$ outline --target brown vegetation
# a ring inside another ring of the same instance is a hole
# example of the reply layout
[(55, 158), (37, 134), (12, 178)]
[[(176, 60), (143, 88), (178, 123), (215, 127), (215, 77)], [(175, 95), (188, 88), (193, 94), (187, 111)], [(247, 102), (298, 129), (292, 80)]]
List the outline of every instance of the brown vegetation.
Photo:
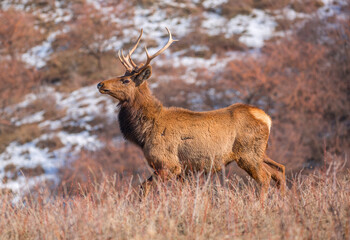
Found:
[(39, 165), (38, 165), (34, 167), (18, 167), (14, 164), (10, 163), (11, 164), (6, 165), (4, 169), (5, 174), (6, 174), (4, 178), (1, 179), (1, 182), (5, 184), (10, 180), (15, 181), (18, 177), (23, 176), (26, 178), (34, 177), (35, 176), (39, 176), (45, 173), (45, 170)]
[[(334, 156), (343, 155), (349, 148), (349, 80), (349, 27), (349, 21), (334, 19), (320, 20), (314, 19), (306, 22), (304, 26), (291, 35), (278, 41), (270, 40), (260, 55), (230, 62), (224, 72), (216, 73), (203, 68), (198, 68), (193, 70), (197, 75), (197, 83), (189, 84), (180, 78), (186, 71), (186, 66), (176, 67), (156, 67), (156, 96), (168, 106), (174, 105), (192, 109), (196, 107), (206, 110), (227, 106), (237, 101), (259, 106), (273, 117), (273, 125), (271, 139), (268, 150), (273, 158), (287, 164), (287, 171), (296, 171), (303, 167), (324, 166), (324, 150), (329, 151)], [(113, 52), (103, 49), (106, 40), (111, 36), (124, 37), (118, 26), (111, 23), (90, 5), (82, 1), (74, 1), (71, 6), (73, 13), (72, 21), (66, 22), (73, 31), (59, 35), (53, 45), (54, 51), (45, 69), (34, 69), (21, 62), (21, 54), (42, 41), (47, 31), (39, 31), (46, 27), (30, 14), (10, 9), (5, 11), (1, 10), (0, 16), (1, 22), (0, 28), (1, 50), (0, 78), (2, 83), (0, 90), (1, 108), (17, 102), (27, 93), (38, 87), (42, 83), (43, 76), (47, 83), (60, 89), (69, 91), (80, 86), (94, 82), (101, 77), (120, 73), (120, 66), (113, 59)], [(200, 32), (202, 7), (200, 2), (197, 10), (191, 9), (192, 13), (198, 18), (193, 27), (196, 31), (184, 37), (174, 46), (173, 50), (189, 49), (192, 43), (207, 46), (209, 50), (197, 52), (189, 50), (184, 55), (210, 58), (214, 52), (220, 57), (228, 50), (245, 50), (245, 46), (237, 41), (237, 36), (232, 39), (227, 39), (221, 36), (212, 37)], [(231, 10), (223, 6), (228, 15), (242, 13), (247, 9), (257, 8), (273, 10), (282, 8), (288, 5), (298, 12), (310, 13), (322, 5), (319, 1), (282, 1), (248, 0), (230, 6)], [(18, 138), (23, 143), (41, 135), (36, 126), (31, 124), (11, 129), (10, 116), (2, 115), (0, 121), (0, 152), (12, 141)], [(51, 107), (55, 104), (51, 98), (44, 102), (36, 102), (22, 113), (14, 113), (18, 116), (25, 116), (25, 111), (33, 112), (44, 108), (46, 119), (55, 119), (65, 114)], [(133, 15), (125, 1), (120, 1), (115, 7), (122, 16), (128, 17)], [(41, 7), (46, 4), (31, 0), (26, 5)], [(159, 1), (135, 1), (140, 4), (157, 4)], [(289, 22), (280, 23), (283, 29), (290, 29)], [(202, 97), (203, 102), (194, 104), (192, 99)], [(62, 127), (69, 131), (77, 131), (77, 128), (71, 128), (67, 125)], [(132, 157), (125, 156), (125, 164), (133, 161)], [(120, 134), (117, 126), (113, 126), (113, 134)], [(54, 141), (53, 148), (60, 146), (59, 142)], [(169, 82), (164, 81), (165, 75), (170, 76)], [(327, 22), (333, 22), (333, 28), (328, 27)], [(104, 5), (111, 5), (110, 1), (104, 1)], [(48, 3), (51, 9), (55, 7), (52, 3)], [(98, 44), (94, 46), (95, 39)], [(106, 135), (111, 133), (100, 133)]]
[[(343, 154), (348, 152), (350, 132), (349, 127), (350, 115), (349, 94), (350, 90), (349, 73), (350, 52), (348, 47), (350, 34), (348, 29), (349, 21), (345, 21), (339, 24), (338, 28), (325, 30), (321, 21), (314, 21), (307, 24), (294, 35), (279, 42), (269, 43), (263, 48), (262, 53), (257, 57), (251, 57), (240, 60), (235, 60), (230, 62), (223, 73), (219, 75), (207, 75), (201, 68), (198, 72), (198, 79), (202, 80), (208, 84), (196, 86), (198, 92), (210, 92), (211, 89), (215, 89), (215, 95), (207, 94), (202, 109), (209, 109), (213, 106), (222, 107), (230, 104), (235, 97), (240, 102), (259, 106), (272, 116), (273, 124), (271, 140), (268, 151), (272, 158), (287, 164), (287, 170), (296, 170), (305, 167), (314, 167), (323, 163), (324, 149), (335, 154)], [(319, 40), (326, 37), (333, 45)]]
[[(57, 189), (35, 188), (19, 202), (11, 202), (19, 196), (7, 189), (0, 190), (0, 239), (226, 239), (349, 239), (350, 213), (349, 167), (350, 131), (350, 47), (350, 22), (343, 15), (320, 20), (311, 15), (310, 19), (298, 19), (279, 18), (277, 30), (285, 30), (285, 36), (271, 39), (259, 53), (231, 61), (225, 68), (215, 71), (202, 66), (154, 66), (155, 77), (151, 83), (152, 90), (165, 106), (175, 106), (198, 110), (209, 110), (225, 107), (237, 102), (255, 105), (265, 110), (272, 118), (273, 125), (267, 151), (273, 159), (286, 164), (288, 187), (284, 199), (271, 188), (263, 209), (257, 201), (255, 183), (246, 178), (237, 177), (238, 168), (233, 163), (226, 168), (226, 181), (208, 180), (199, 175), (191, 176), (182, 183), (176, 181), (160, 182), (141, 203), (135, 191), (137, 185), (152, 173), (140, 149), (134, 145), (122, 142), (119, 127), (98, 116), (89, 123), (95, 127), (103, 122), (103, 127), (93, 131), (106, 146), (96, 151), (82, 150), (78, 159), (69, 159), (58, 175), (62, 180)], [(97, 82), (102, 78), (123, 74), (120, 64), (116, 65), (113, 50), (104, 48), (110, 36), (125, 37), (118, 24), (112, 22), (85, 1), (54, 1), (25, 0), (24, 11), (9, 9), (0, 11), (0, 154), (13, 140), (23, 144), (50, 130), (38, 127), (37, 123), (14, 126), (10, 118), (20, 119), (30, 114), (43, 110), (45, 119), (56, 120), (65, 115), (65, 110), (57, 109), (54, 97), (36, 101), (25, 108), (12, 113), (1, 110), (19, 101), (29, 92), (37, 93), (43, 83), (62, 91), (68, 91)], [(194, 17), (189, 34), (181, 38), (172, 48), (173, 52), (179, 51), (180, 55), (210, 58), (215, 54), (219, 65), (227, 51), (246, 50), (246, 46), (238, 41), (239, 35), (235, 35), (230, 39), (220, 36), (211, 37), (202, 30), (203, 11), (210, 11), (230, 17), (240, 14), (250, 14), (253, 8), (265, 9), (272, 15), (286, 6), (303, 13), (314, 13), (323, 3), (318, 0), (283, 0), (279, 1), (257, 0), (231, 1), (214, 9), (204, 9), (201, 1), (195, 4), (188, 0), (179, 1), (188, 4), (190, 8), (175, 7), (157, 0), (110, 1), (98, 1), (104, 6), (111, 6), (111, 14), (119, 14), (121, 19), (131, 19), (135, 5), (164, 10), (169, 17)], [(73, 32), (62, 31), (52, 44), (53, 51), (45, 68), (36, 69), (22, 62), (22, 54), (41, 42), (50, 33), (63, 28), (63, 24)], [(57, 2), (72, 11), (72, 20), (56, 24), (32, 15), (40, 8), (48, 13), (56, 7)], [(3, 168), (7, 176), (0, 180), (5, 183), (24, 174), (29, 177), (42, 175), (43, 167), (21, 168), (9, 161)], [(64, 146), (58, 137), (37, 142), (37, 147), (54, 150)], [(54, 131), (65, 130), (71, 132), (85, 130), (67, 122)], [(156, 41), (147, 39), (147, 47), (156, 46)], [(201, 50), (191, 49), (192, 44), (203, 46)], [(186, 77), (195, 77), (195, 83), (188, 83)], [(349, 6), (343, 5), (342, 12), (349, 13)], [(130, 20), (128, 28), (137, 29)], [(15, 4), (21, 5), (21, 1), (6, 1)]]
[(141, 150), (129, 143), (121, 143), (118, 147), (111, 143), (98, 151), (94, 152), (84, 150), (82, 151), (79, 158), (70, 163), (67, 163), (66, 167), (61, 170), (60, 173), (61, 182), (58, 188), (67, 195), (74, 195), (79, 194), (81, 190), (90, 192), (92, 187), (91, 183), (94, 182), (98, 183), (103, 182), (106, 177), (116, 175), (118, 180), (134, 175), (135, 177), (134, 181), (138, 183), (143, 179), (148, 176), (151, 171), (147, 166)]
[(2, 87), (0, 89), (0, 109), (19, 100), (35, 86), (37, 86), (40, 81), (40, 75), (34, 68), (27, 68), (25, 64), (21, 61), (21, 55), (44, 39), (42, 35), (34, 26), (35, 20), (33, 16), (29, 14), (12, 10), (4, 11), (0, 9), (0, 80)]
[(252, 10), (257, 8), (258, 9), (272, 10), (281, 9), (286, 7), (290, 7), (297, 12), (311, 13), (318, 9), (318, 8), (323, 6), (323, 2), (319, 0), (309, 0), (305, 1), (299, 0), (281, 0), (277, 1), (265, 0), (247, 0), (243, 1), (229, 0), (222, 4), (219, 8), (224, 16), (231, 18), (236, 16), (240, 14), (244, 15), (247, 14), (251, 14)]
[(33, 88), (38, 86), (40, 82), (40, 74), (33, 68), (27, 68), (25, 64), (21, 61), (17, 60), (6, 60), (6, 57), (0, 55), (1, 59), (0, 62), (0, 80), (3, 87), (0, 88), (0, 107), (3, 108), (7, 106), (15, 103), (21, 100), (25, 94), (29, 93)]
[(41, 129), (36, 125), (38, 124), (28, 124), (26, 125), (17, 126), (7, 125), (0, 125), (0, 153), (2, 153), (11, 142), (16, 141), (20, 144), (23, 144), (29, 142), (34, 139), (40, 136), (41, 132)]
[(90, 183), (91, 192), (81, 191), (79, 195), (69, 198), (59, 196), (52, 196), (47, 189), (38, 189), (26, 197), (26, 201), (22, 203), (11, 204), (12, 193), (0, 193), (1, 208), (0, 215), (0, 239), (31, 239), (35, 238), (52, 239), (231, 239), (235, 238), (242, 239), (304, 239), (349, 239), (350, 211), (349, 172), (331, 178), (326, 171), (304, 176), (298, 175), (290, 181), (291, 188), (283, 199), (276, 192), (271, 192), (263, 209), (255, 198), (255, 189), (250, 181), (248, 184), (243, 183), (241, 178), (236, 178), (226, 181), (224, 186), (214, 184), (201, 178), (194, 177), (181, 184), (175, 181), (167, 184), (159, 183), (154, 192), (141, 202), (126, 178), (122, 184), (114, 178), (105, 178), (101, 183)]
[(39, 30), (35, 28), (35, 20), (33, 16), (27, 13), (13, 10), (4, 11), (0, 9), (0, 54), (4, 56), (10, 56), (12, 60), (20, 58), (19, 54), (24, 53), (31, 48), (43, 40), (42, 35)]
[[(188, 50), (184, 54), (184, 56), (200, 57), (204, 58), (208, 58), (212, 57), (213, 52), (219, 56), (223, 56), (229, 51), (242, 51), (248, 48), (242, 43), (238, 41), (240, 35), (235, 35), (227, 39), (225, 36), (210, 36), (206, 34), (199, 32), (193, 32), (179, 39), (178, 38), (179, 42), (174, 46), (174, 51), (184, 50)], [(195, 45), (206, 47), (204, 50), (196, 51), (191, 49), (191, 47), (195, 42)]]
[[(88, 85), (105, 75), (115, 75), (116, 71), (115, 68), (114, 53), (112, 48), (108, 49), (111, 37), (119, 38), (123, 35), (122, 30), (117, 23), (112, 22), (110, 18), (106, 18), (102, 13), (89, 4), (76, 2), (72, 8), (74, 17), (69, 25), (70, 31), (66, 33), (62, 33), (57, 36), (53, 44), (54, 54), (52, 54), (47, 66), (44, 79), (49, 83), (61, 83), (60, 90), (71, 90), (79, 87)], [(117, 12), (125, 10), (118, 14), (122, 17), (127, 17), (130, 13), (126, 10), (129, 5), (126, 1), (119, 1), (121, 2), (110, 6)], [(111, 4), (107, 2), (104, 4)]]
[(310, 13), (313, 12), (320, 7), (321, 7), (325, 4), (322, 1), (318, 0), (302, 0), (304, 1), (298, 0), (293, 0), (291, 4), (291, 8), (298, 12)]
[(64, 146), (60, 139), (56, 136), (54, 137), (47, 139), (43, 139), (37, 142), (36, 145), (38, 147), (44, 149), (44, 148), (48, 148), (50, 152), (60, 148)]

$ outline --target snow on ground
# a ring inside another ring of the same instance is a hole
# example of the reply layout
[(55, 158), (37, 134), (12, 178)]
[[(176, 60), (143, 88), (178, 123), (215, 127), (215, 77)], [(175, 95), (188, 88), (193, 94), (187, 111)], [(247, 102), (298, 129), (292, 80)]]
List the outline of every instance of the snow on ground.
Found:
[(202, 3), (204, 7), (208, 9), (209, 8), (216, 8), (216, 7), (221, 5), (222, 4), (226, 3), (229, 0), (204, 0), (206, 1), (202, 1), (204, 2)]
[[(103, 118), (109, 123), (116, 121), (116, 105), (111, 98), (98, 93), (95, 85), (79, 89), (69, 94), (57, 92), (52, 88), (44, 88), (40, 92), (27, 95), (24, 101), (14, 106), (10, 106), (4, 109), (0, 109), (0, 113), (11, 114), (27, 107), (35, 101), (53, 97), (55, 104), (53, 108), (59, 110), (65, 110), (65, 115), (57, 119), (45, 119), (45, 109), (21, 118), (12, 118), (11, 122), (18, 126), (35, 122), (45, 133), (32, 141), (22, 144), (15, 141), (9, 144), (4, 152), (0, 153), (0, 179), (9, 178), (7, 182), (0, 182), (0, 188), (7, 188), (20, 194), (28, 190), (37, 183), (49, 180), (57, 183), (59, 180), (55, 172), (67, 162), (74, 159), (82, 149), (97, 150), (104, 145), (93, 132), (104, 126), (90, 123), (96, 118)], [(238, 15), (230, 19), (221, 16), (218, 12), (204, 11), (201, 25), (202, 33), (214, 36), (224, 36), (229, 39), (238, 34), (240, 41), (252, 49), (245, 52), (228, 52), (225, 56), (219, 58), (214, 54), (208, 59), (183, 56), (187, 49), (176, 52), (166, 51), (162, 61), (157, 61), (153, 63), (159, 66), (170, 65), (177, 67), (186, 66), (186, 72), (179, 77), (189, 83), (198, 81), (194, 68), (205, 68), (213, 73), (221, 71), (229, 61), (249, 55), (259, 55), (259, 49), (263, 46), (265, 41), (278, 34), (275, 30), (277, 25), (276, 20), (285, 16), (288, 20), (301, 19), (307, 19), (315, 15), (326, 18), (330, 16), (349, 17), (341, 12), (341, 6), (347, 4), (345, 0), (336, 2), (329, 0), (323, 0), (324, 6), (318, 9), (316, 13), (310, 14), (298, 13), (288, 7), (271, 13), (256, 9), (247, 15)], [(194, 16), (188, 15), (174, 17), (168, 14), (167, 9), (172, 8), (192, 8), (199, 4), (198, 0), (182, 3), (166, 0), (161, 3), (163, 7), (156, 6), (145, 8), (135, 6), (133, 19), (120, 19), (113, 8), (104, 5), (102, 0), (87, 0), (92, 5), (122, 27), (124, 38), (121, 40), (114, 37), (108, 40), (105, 45), (107, 50), (118, 50), (136, 39), (140, 28), (144, 28), (144, 39), (154, 40), (159, 47), (148, 49), (151, 54), (164, 45), (167, 40), (166, 26), (169, 27), (175, 39), (197, 31), (193, 24)], [(49, 34), (48, 38), (43, 42), (22, 55), (22, 59), (29, 64), (38, 68), (44, 67), (52, 51), (51, 44), (60, 32), (68, 32), (69, 28), (62, 27)], [(54, 11), (45, 10), (36, 10), (32, 13), (45, 21), (53, 21), (56, 25), (67, 22), (72, 19), (72, 14), (63, 1), (54, 0)], [(15, 172), (22, 168), (34, 168), (40, 165), (46, 172), (41, 176), (27, 177), (20, 174), (16, 179), (10, 180), (14, 172), (5, 171), (5, 167), (11, 165), (15, 166)], [(26, 0), (13, 1), (5, 0), (0, 3), (2, 9), (14, 7), (18, 10), (31, 11), (25, 7)], [(206, 0), (201, 3), (206, 9), (215, 8), (228, 0)], [(40, 145), (42, 141), (47, 141), (57, 138), (62, 144), (59, 148), (53, 149)], [(193, 42), (189, 49), (195, 51), (210, 50), (207, 46)], [(201, 106), (201, 97), (197, 94), (193, 94), (191, 104), (195, 106)], [(145, 59), (144, 51), (141, 46), (135, 53), (135, 59)], [(62, 130), (63, 126), (77, 127), (81, 130), (74, 133)], [(117, 136), (112, 140), (117, 144), (124, 140)], [(209, 91), (209, 96), (216, 96), (215, 88)], [(169, 76), (158, 76), (159, 81), (169, 79)]]
[(20, 126), (20, 125), (33, 123), (43, 121), (44, 119), (44, 111), (40, 111), (33, 114), (20, 119), (16, 117), (12, 118), (11, 121), (12, 122), (14, 122), (16, 126)]
[(10, 120), (17, 126), (29, 123), (41, 122), (39, 127), (54, 126), (50, 129), (56, 129), (60, 127), (60, 124), (67, 122), (73, 122), (82, 127), (91, 127), (87, 123), (97, 116), (105, 118), (110, 122), (115, 118), (116, 103), (113, 103), (112, 99), (100, 94), (97, 90), (96, 85), (92, 85), (90, 86), (84, 87), (70, 93), (64, 93), (56, 92), (54, 88), (48, 87), (43, 88), (40, 92), (35, 94), (33, 93), (27, 95), (24, 101), (12, 106), (7, 107), (2, 111), (9, 113), (21, 110), (29, 106), (33, 102), (39, 100), (44, 100), (47, 98), (53, 98), (56, 103), (55, 108), (58, 109), (65, 109), (66, 113), (65, 116), (57, 120), (47, 120), (42, 123), (44, 111), (40, 111), (31, 115), (21, 119), (13, 118)]
[(32, 48), (24, 54), (22, 56), (22, 60), (28, 64), (37, 68), (41, 68), (45, 66), (46, 62), (49, 58), (50, 54), (53, 53), (51, 43), (55, 40), (56, 36), (62, 33), (63, 32), (67, 32), (69, 28), (67, 28), (62, 31), (56, 31), (50, 34), (49, 35), (47, 39), (42, 43)]
[(341, 18), (348, 19), (349, 17), (348, 13), (346, 13), (342, 11), (342, 7), (348, 5), (350, 1), (344, 0), (335, 1), (331, 0), (322, 0), (324, 6), (318, 9), (316, 14), (324, 18), (329, 17), (336, 16), (337, 18)]
[[(282, 18), (286, 18), (290, 20), (299, 19), (308, 19), (312, 17), (316, 14), (322, 17), (328, 17), (336, 15), (339, 17), (346, 17), (346, 15), (338, 15), (341, 11), (341, 6), (347, 4), (345, 0), (334, 3), (335, 1), (323, 0), (324, 6), (319, 9), (316, 13), (311, 14), (299, 13), (288, 7), (281, 10), (274, 10), (272, 15), (262, 10), (257, 9), (253, 9), (251, 13), (247, 15), (238, 15), (230, 19), (225, 18), (216, 12), (208, 11), (203, 11), (203, 20), (201, 26), (209, 36), (224, 36), (231, 39), (234, 35), (239, 35), (239, 41), (249, 47), (258, 49), (262, 47), (265, 41), (275, 36), (281, 35), (281, 33), (275, 31), (277, 25), (276, 20)], [(175, 38), (180, 38), (192, 32), (196, 31), (193, 24), (194, 19), (191, 15), (179, 17), (173, 17), (166, 12), (166, 8), (158, 8), (162, 5), (173, 7), (182, 8), (194, 7), (193, 3), (175, 3), (171, 1), (165, 1), (158, 5), (146, 8), (139, 6), (135, 6), (133, 20), (121, 19), (118, 15), (114, 13), (115, 9), (109, 6), (104, 6), (102, 1), (96, 0), (88, 0), (87, 2), (103, 13), (109, 16), (113, 22), (126, 27), (122, 29), (124, 37), (122, 40), (113, 37), (105, 43), (105, 50), (118, 50), (136, 39), (139, 34), (139, 29), (144, 28), (144, 38), (155, 40), (159, 46), (164, 45), (167, 40), (167, 35), (164, 27), (169, 27)], [(23, 54), (22, 59), (29, 64), (38, 68), (45, 66), (47, 60), (52, 52), (51, 45), (57, 35), (70, 30), (67, 28), (51, 33), (43, 43), (30, 49), (27, 53)], [(54, 21), (57, 23), (69, 21), (72, 17), (72, 13), (63, 6), (62, 2), (55, 0), (55, 11), (52, 15), (45, 13), (38, 13), (41, 18)], [(215, 8), (228, 0), (213, 1), (207, 0), (202, 3), (205, 8)], [(144, 58), (143, 48), (138, 48), (134, 54), (136, 58)], [(6, 1), (2, 4), (6, 10), (11, 3)], [(150, 53), (158, 49), (149, 48)], [(132, 24), (135, 28), (129, 28)], [(21, 8), (18, 3), (17, 8)], [(27, 1), (22, 0), (23, 4)]]
[(241, 34), (238, 40), (246, 45), (246, 46), (256, 48), (260, 48), (264, 45), (264, 41), (269, 39), (273, 36), (275, 28), (277, 24), (273, 18), (261, 10), (254, 9), (250, 15), (239, 15), (233, 18), (228, 22), (225, 36), (228, 38), (234, 34)]
[[(0, 188), (6, 188), (10, 189), (14, 192), (23, 193), (19, 191), (29, 184), (33, 184), (45, 180), (53, 180), (56, 184), (59, 180), (56, 175), (57, 170), (66, 163), (74, 159), (82, 149), (87, 149), (93, 151), (97, 150), (104, 146), (104, 143), (99, 140), (97, 136), (89, 132), (104, 127), (101, 125), (92, 126), (88, 123), (96, 117), (104, 118), (108, 122), (116, 121), (116, 104), (110, 98), (99, 93), (95, 85), (79, 89), (69, 94), (55, 92), (53, 88), (45, 88), (39, 93), (35, 95), (31, 94), (22, 102), (14, 106), (7, 107), (4, 111), (8, 113), (18, 111), (25, 108), (35, 101), (40, 100), (44, 100), (49, 97), (54, 97), (56, 104), (55, 109), (66, 109), (66, 114), (62, 118), (53, 120), (44, 120), (43, 116), (45, 112), (40, 111), (21, 119), (13, 118), (12, 121), (17, 127), (23, 124), (33, 123), (37, 122), (42, 129), (46, 129), (46, 133), (35, 139), (25, 144), (21, 144), (15, 141), (9, 144), (3, 153), (0, 154), (0, 180), (6, 176), (9, 180), (5, 183), (0, 183)], [(5, 172), (6, 166), (15, 166), (17, 172), (21, 168), (34, 168), (40, 165), (46, 173), (40, 177), (36, 176), (32, 177), (21, 176), (13, 180), (11, 180), (13, 172)], [(40, 145), (39, 142), (46, 142), (57, 137), (62, 144), (58, 149), (51, 150), (47, 147)], [(61, 130), (63, 126), (69, 125), (78, 126), (81, 132), (73, 133)]]
[(26, 10), (25, 5), (27, 2), (28, 4), (28, 0), (23, 0), (16, 3), (12, 0), (2, 0), (0, 3), (1, 9), (8, 10), (8, 9), (13, 8), (20, 11), (21, 10)]

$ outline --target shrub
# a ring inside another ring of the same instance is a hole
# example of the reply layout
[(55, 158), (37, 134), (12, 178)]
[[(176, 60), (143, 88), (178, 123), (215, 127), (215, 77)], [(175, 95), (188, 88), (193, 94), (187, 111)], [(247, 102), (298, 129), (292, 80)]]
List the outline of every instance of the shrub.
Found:
[[(328, 44), (319, 42), (320, 37), (311, 35), (320, 32), (315, 30), (321, 25), (312, 25), (314, 32), (308, 32), (311, 36), (305, 36), (306, 29), (299, 30), (305, 34), (301, 36), (296, 35), (283, 42), (267, 44), (263, 51), (263, 55), (259, 58), (249, 58), (242, 60), (236, 60), (229, 63), (219, 83), (224, 85), (224, 89), (231, 88), (238, 90), (238, 96), (243, 102), (259, 106), (266, 110), (273, 118), (273, 125), (269, 153), (278, 161), (287, 162), (287, 168), (315, 165), (322, 163), (324, 148), (339, 154), (349, 149), (350, 130), (348, 125), (350, 108), (348, 97), (349, 87), (349, 81), (345, 80), (349, 78), (349, 50), (347, 46), (350, 37), (348, 29), (349, 23), (345, 22), (337, 29), (345, 35), (334, 34), (333, 30), (322, 33), (339, 44)], [(217, 82), (217, 78), (212, 80)]]
[(0, 10), (0, 80), (1, 84), (0, 91), (0, 108), (1, 108), (19, 101), (26, 94), (30, 91), (32, 87), (37, 86), (40, 82), (40, 75), (36, 69), (26, 66), (26, 64), (21, 61), (21, 55), (31, 48), (42, 41), (44, 36), (40, 33), (39, 29), (35, 27), (36, 23), (34, 18), (31, 14), (17, 11), (10, 9), (7, 11)]
[(81, 190), (86, 191), (90, 191), (91, 183), (102, 182), (105, 177), (110, 177), (116, 175), (118, 180), (126, 176), (134, 176), (137, 183), (139, 183), (139, 178), (145, 178), (150, 173), (150, 169), (147, 166), (141, 150), (137, 147), (129, 143), (123, 143), (116, 147), (109, 141), (107, 141), (107, 145), (103, 148), (95, 152), (91, 152), (87, 150), (83, 150), (77, 159), (70, 163), (67, 163), (60, 171), (61, 182), (59, 188), (68, 195), (73, 195), (80, 194)]

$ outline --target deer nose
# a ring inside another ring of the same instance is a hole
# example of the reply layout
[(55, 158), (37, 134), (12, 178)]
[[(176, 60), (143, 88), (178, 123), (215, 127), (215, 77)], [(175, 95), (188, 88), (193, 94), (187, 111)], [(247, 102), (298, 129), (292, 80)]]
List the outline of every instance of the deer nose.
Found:
[(99, 84), (98, 82), (97, 88), (99, 89), (105, 85), (101, 82)]

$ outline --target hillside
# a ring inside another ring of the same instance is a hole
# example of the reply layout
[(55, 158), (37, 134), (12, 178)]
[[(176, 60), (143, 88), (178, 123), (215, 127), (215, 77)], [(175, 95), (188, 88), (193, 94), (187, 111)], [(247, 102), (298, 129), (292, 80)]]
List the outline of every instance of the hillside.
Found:
[[(179, 40), (153, 63), (153, 76), (150, 82), (154, 94), (167, 106), (178, 106), (200, 111), (220, 108), (238, 102), (259, 106), (272, 116), (273, 128), (270, 141), (269, 154), (273, 159), (286, 165), (289, 177), (302, 169), (326, 168), (338, 160), (345, 161), (350, 149), (350, 57), (349, 40), (350, 36), (349, 1), (309, 1), (286, 0), (275, 3), (271, 1), (197, 0), (172, 1), (140, 0), (100, 1), (96, 0), (74, 1), (5, 0), (0, 3), (0, 79), (3, 84), (0, 88), (0, 188), (22, 196), (39, 183), (53, 187), (87, 183), (91, 177), (99, 179), (116, 173), (120, 177), (145, 177), (150, 171), (139, 149), (123, 140), (118, 127), (116, 101), (97, 92), (96, 85), (100, 80), (123, 74), (123, 67), (115, 58), (117, 50), (122, 48), (127, 50), (137, 38), (140, 28), (144, 29), (144, 40), (134, 54), (139, 63), (146, 60), (143, 46), (147, 45), (150, 52), (154, 52), (165, 43), (167, 36), (164, 26), (170, 28), (174, 37)], [(232, 166), (227, 170), (230, 177), (237, 169)]]

